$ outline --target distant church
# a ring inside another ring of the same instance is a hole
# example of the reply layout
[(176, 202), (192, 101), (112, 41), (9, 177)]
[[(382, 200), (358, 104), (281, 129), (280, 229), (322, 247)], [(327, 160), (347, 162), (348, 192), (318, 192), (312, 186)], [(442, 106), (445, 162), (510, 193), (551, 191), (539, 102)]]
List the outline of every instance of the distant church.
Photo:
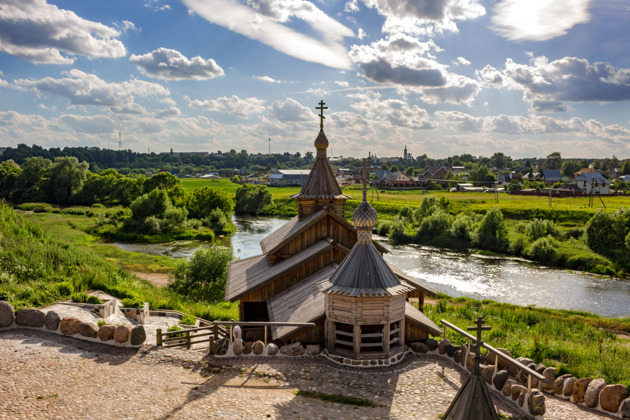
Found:
[[(384, 260), (382, 254), (389, 251), (372, 239), (371, 235), (377, 220), (377, 213), (366, 199), (367, 168), (364, 164), (364, 185), (363, 200), (353, 213), (354, 226), (345, 220), (345, 203), (350, 197), (342, 193), (327, 160), (328, 141), (323, 128), (325, 104), (321, 101), (316, 109), (320, 110), (320, 131), (315, 141), (316, 159), (310, 174), (300, 192), (294, 195), (298, 205), (298, 215), (261, 241), (262, 255), (240, 260), (231, 264), (226, 285), (225, 301), (239, 302), (239, 319), (243, 321), (314, 322), (316, 327), (271, 327), (273, 338), (289, 342), (299, 341), (305, 344), (322, 344), (331, 353), (356, 358), (385, 358), (402, 351), (405, 342), (418, 340), (442, 333), (439, 327), (410, 303), (410, 299), (418, 301), (422, 309), (425, 295), (434, 296), (433, 292)], [(250, 326), (244, 333), (245, 338), (257, 336), (260, 332)]]

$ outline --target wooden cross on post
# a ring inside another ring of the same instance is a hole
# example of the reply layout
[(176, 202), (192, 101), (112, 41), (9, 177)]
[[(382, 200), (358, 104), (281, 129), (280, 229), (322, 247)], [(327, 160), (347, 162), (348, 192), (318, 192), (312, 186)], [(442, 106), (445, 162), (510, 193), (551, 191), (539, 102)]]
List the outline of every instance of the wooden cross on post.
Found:
[(368, 177), (370, 172), (370, 168), (367, 159), (363, 159), (362, 164), (362, 171), (361, 169), (362, 174), (363, 194), (363, 201), (367, 201), (367, 189)]
[(323, 111), (324, 109), (328, 109), (328, 107), (324, 107), (325, 103), (321, 100), (318, 107), (315, 108), (321, 111), (320, 112), (319, 116), (320, 118), (320, 129), (323, 130), (323, 122), (325, 118), (324, 114), (323, 116)]
[(481, 316), (476, 319), (476, 326), (467, 328), (468, 331), (477, 331), (477, 338), (476, 343), (474, 348), (475, 354), (473, 372), (473, 374), (480, 374), (479, 366), (483, 358), (481, 355), (481, 345), (483, 344), (483, 340), (481, 338), (481, 332), (485, 330), (491, 330), (491, 326), (484, 326), (483, 323), (484, 319)]

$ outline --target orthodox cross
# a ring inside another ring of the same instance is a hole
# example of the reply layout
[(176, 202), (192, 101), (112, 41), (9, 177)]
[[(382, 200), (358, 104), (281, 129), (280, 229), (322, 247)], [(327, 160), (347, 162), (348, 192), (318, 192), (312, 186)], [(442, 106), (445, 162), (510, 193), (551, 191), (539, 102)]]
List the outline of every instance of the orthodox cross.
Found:
[(481, 332), (484, 330), (491, 330), (491, 326), (484, 326), (483, 323), (484, 320), (483, 317), (478, 317), (475, 323), (476, 326), (466, 328), (469, 331), (477, 331), (477, 338), (476, 343), (474, 349), (475, 353), (473, 373), (479, 373), (479, 364), (482, 359), (481, 352), (481, 346), (483, 342), (481, 338)]
[(320, 129), (323, 130), (323, 122), (325, 118), (323, 114), (323, 110), (326, 109), (328, 109), (328, 107), (324, 107), (325, 104), (322, 99), (319, 104), (319, 107), (316, 107), (316, 109), (320, 110), (320, 115), (319, 113), (320, 121)]
[(361, 169), (362, 174), (363, 194), (363, 201), (367, 201), (367, 187), (368, 177), (370, 170), (369, 163), (368, 165), (367, 159), (363, 159), (362, 164), (362, 171)]

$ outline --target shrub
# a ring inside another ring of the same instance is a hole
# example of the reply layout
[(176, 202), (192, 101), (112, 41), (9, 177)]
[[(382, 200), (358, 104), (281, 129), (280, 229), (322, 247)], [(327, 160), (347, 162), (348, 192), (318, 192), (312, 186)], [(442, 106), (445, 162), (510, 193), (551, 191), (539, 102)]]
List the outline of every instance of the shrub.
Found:
[(217, 234), (221, 235), (230, 234), (235, 231), (235, 227), (229, 220), (225, 214), (220, 208), (216, 208), (210, 212), (208, 217), (203, 220), (203, 224), (213, 230)]
[(234, 209), (237, 214), (245, 214), (258, 215), (262, 213), (264, 209), (273, 203), (272, 196), (267, 187), (263, 185), (255, 185), (245, 184), (237, 189), (235, 196), (235, 204)]
[(454, 238), (465, 241), (470, 241), (472, 237), (473, 227), (473, 222), (471, 218), (467, 215), (460, 213), (456, 217), (451, 226), (451, 234)]
[(528, 237), (530, 241), (534, 241), (545, 236), (551, 235), (552, 236), (558, 236), (558, 230), (553, 221), (542, 219), (535, 219), (528, 223), (525, 230)]
[(392, 221), (388, 237), (390, 242), (394, 245), (398, 245), (405, 244), (409, 242), (409, 237), (406, 235), (404, 225), (400, 220), (397, 220), (393, 222)]
[(74, 288), (72, 284), (68, 282), (62, 282), (54, 285), (54, 286), (57, 290), (58, 294), (63, 297), (70, 296), (74, 292)]
[(102, 304), (103, 302), (98, 297), (94, 296), (88, 295), (85, 303), (92, 304)]
[(441, 236), (448, 236), (452, 223), (452, 216), (440, 209), (424, 218), (421, 223), (418, 232), (419, 238), (428, 239)]
[(187, 314), (186, 314), (180, 319), (179, 323), (181, 324), (190, 325), (195, 325), (196, 323), (196, 319), (193, 315)]
[(379, 222), (375, 230), (376, 233), (381, 236), (388, 236), (391, 227), (391, 223), (386, 221), (382, 221), (380, 222)]
[[(167, 332), (177, 331), (181, 331), (183, 329), (177, 325), (173, 325), (167, 329)], [(180, 334), (175, 334), (168, 336), (172, 338), (175, 337), (185, 337), (185, 334), (183, 333), (178, 333)]]
[(477, 231), (475, 241), (476, 245), (483, 249), (501, 252), (505, 250), (508, 246), (507, 231), (501, 211), (497, 208), (492, 208), (485, 214)]
[(223, 300), (228, 268), (229, 264), (232, 259), (232, 250), (227, 248), (214, 245), (207, 248), (198, 248), (193, 254), (189, 261), (181, 260), (177, 263), (169, 275), (171, 282), (168, 287), (174, 291), (183, 295), (200, 300), (205, 300), (211, 302), (215, 302)]
[(139, 309), (144, 307), (144, 303), (141, 299), (135, 298), (125, 298), (121, 300), (121, 303), (122, 307), (127, 308), (135, 308)]
[(71, 299), (73, 302), (80, 303), (85, 303), (87, 300), (87, 294), (83, 293), (74, 293), (76, 294), (72, 294)]
[(614, 214), (604, 212), (600, 209), (586, 224), (586, 237), (588, 246), (595, 251), (604, 253), (612, 248), (618, 248), (623, 245), (626, 234), (625, 227), (623, 221)]
[(540, 238), (533, 242), (527, 250), (526, 255), (533, 260), (548, 264), (555, 264), (558, 259), (558, 253), (557, 248), (559, 244), (551, 237), (547, 236), (547, 237)]
[(186, 204), (190, 217), (199, 219), (203, 219), (210, 216), (211, 212), (217, 209), (226, 214), (231, 213), (234, 208), (234, 202), (228, 195), (226, 192), (216, 188), (204, 187), (194, 190), (193, 192), (188, 198)]
[(104, 320), (99, 320), (97, 323), (97, 324), (99, 328), (105, 325), (108, 325), (106, 321)]
[(510, 254), (514, 255), (519, 256), (523, 254), (523, 252), (527, 246), (527, 241), (523, 235), (519, 235), (514, 238), (514, 240), (510, 242), (509, 249)]

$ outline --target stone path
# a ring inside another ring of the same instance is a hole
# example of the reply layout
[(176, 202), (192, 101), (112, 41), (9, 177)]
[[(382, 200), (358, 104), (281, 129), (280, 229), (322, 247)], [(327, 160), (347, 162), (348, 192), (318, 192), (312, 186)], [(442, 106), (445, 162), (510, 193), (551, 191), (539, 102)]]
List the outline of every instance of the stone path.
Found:
[[(334, 366), (323, 358), (275, 359), (250, 358), (222, 360), (206, 359), (203, 352), (145, 346), (139, 350), (119, 348), (48, 334), (42, 331), (13, 329), (0, 331), (0, 419), (98, 418), (122, 418), (162, 419), (171, 418), (253, 419), (274, 418), (297, 419), (435, 419), (445, 411), (464, 377), (453, 363), (435, 356), (414, 355), (393, 369), (359, 370)], [(548, 419), (600, 419), (610, 418), (554, 398), (548, 398)], [(296, 390), (307, 390), (364, 398), (380, 405), (375, 408), (357, 407), (297, 396)], [(493, 393), (496, 406), (502, 413), (517, 418), (521, 415)]]

